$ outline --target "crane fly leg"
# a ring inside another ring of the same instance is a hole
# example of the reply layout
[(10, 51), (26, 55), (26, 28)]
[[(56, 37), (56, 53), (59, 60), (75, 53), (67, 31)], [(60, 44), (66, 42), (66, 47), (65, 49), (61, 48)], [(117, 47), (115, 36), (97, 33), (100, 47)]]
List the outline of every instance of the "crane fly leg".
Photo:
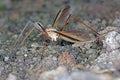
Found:
[(86, 26), (84, 27), (86, 27), (92, 31), (97, 35), (100, 35), (94, 28), (87, 24), (82, 20), (76, 16), (71, 14), (69, 14), (65, 22), (61, 28), (60, 31), (63, 31), (64, 29), (70, 21), (71, 17), (72, 18), (82, 24)]
[(97, 36), (101, 35), (95, 30), (96, 29), (87, 24), (82, 20), (76, 16), (74, 15), (71, 16), (71, 17), (80, 23), (84, 25), (85, 25), (85, 28), (86, 26), (89, 30), (93, 31)]
[(26, 40), (26, 39), (35, 28), (36, 27), (32, 27), (28, 33), (27, 34), (22, 41), (20, 45), (23, 45), (25, 40)]
[(28, 25), (33, 22), (30, 21), (29, 20), (23, 29), (18, 37), (15, 41), (14, 45), (15, 47), (17, 43), (20, 38), (23, 34), (25, 30), (28, 26)]

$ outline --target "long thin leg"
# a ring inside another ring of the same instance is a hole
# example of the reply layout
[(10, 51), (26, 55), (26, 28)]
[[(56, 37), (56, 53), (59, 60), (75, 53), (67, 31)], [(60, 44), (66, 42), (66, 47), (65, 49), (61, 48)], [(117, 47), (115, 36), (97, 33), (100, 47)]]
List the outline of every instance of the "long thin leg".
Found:
[(71, 14), (69, 14), (69, 15), (65, 22), (61, 28), (60, 31), (63, 31), (66, 26), (70, 21), (70, 18), (72, 18), (76, 20), (82, 24), (86, 26), (84, 27), (86, 27), (97, 34), (98, 36), (99, 34), (94, 28), (87, 24), (82, 20), (76, 16)]
[(26, 40), (26, 39), (35, 28), (34, 26), (31, 30), (30, 28), (30, 30), (22, 41), (20, 45), (23, 45), (25, 40)]
[(33, 23), (30, 21), (29, 20), (21, 32), (14, 44), (15, 47), (16, 45), (16, 44), (20, 38), (27, 27), (30, 23)]
[(76, 16), (74, 15), (71, 16), (71, 17), (79, 22), (84, 25), (86, 26), (84, 27), (86, 27), (97, 34), (98, 35), (100, 35), (94, 28), (87, 24), (82, 20)]
[[(35, 28), (45, 33), (46, 36), (48, 37), (47, 33), (43, 25), (39, 22), (36, 22), (32, 24), (35, 26), (32, 27), (23, 40), (22, 39), (21, 45), (23, 45), (25, 40), (26, 40), (26, 39)], [(43, 34), (43, 33), (42, 32), (42, 34)]]

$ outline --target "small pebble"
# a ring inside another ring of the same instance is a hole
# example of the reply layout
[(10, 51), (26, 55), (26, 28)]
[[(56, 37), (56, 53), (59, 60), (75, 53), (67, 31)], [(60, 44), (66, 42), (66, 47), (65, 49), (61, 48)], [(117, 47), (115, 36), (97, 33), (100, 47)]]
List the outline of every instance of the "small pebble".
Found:
[(7, 80), (17, 80), (17, 77), (14, 75), (10, 73), (6, 79)]

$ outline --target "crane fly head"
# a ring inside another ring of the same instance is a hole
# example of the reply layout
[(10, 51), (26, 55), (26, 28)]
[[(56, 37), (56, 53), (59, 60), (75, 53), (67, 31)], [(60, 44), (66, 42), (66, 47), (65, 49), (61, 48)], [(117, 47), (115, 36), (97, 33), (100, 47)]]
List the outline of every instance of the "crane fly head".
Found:
[[(59, 37), (58, 33), (55, 33), (55, 31), (58, 31), (56, 29), (52, 28), (45, 29), (43, 25), (41, 23), (37, 22), (33, 25), (37, 27), (35, 28), (38, 28), (39, 30), (43, 29), (42, 30), (47, 36), (51, 38), (52, 41), (57, 41), (58, 36)], [(50, 25), (49, 26), (50, 28)]]
[(58, 31), (55, 29), (50, 28), (45, 30), (49, 37), (50, 37), (52, 41), (57, 41), (57, 37), (58, 39), (59, 35), (53, 31)]

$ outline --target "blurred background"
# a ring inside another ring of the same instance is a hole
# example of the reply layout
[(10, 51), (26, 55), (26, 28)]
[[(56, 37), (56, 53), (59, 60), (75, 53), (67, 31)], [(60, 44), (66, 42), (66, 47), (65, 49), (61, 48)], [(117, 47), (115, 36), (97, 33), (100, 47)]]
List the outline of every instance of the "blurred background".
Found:
[[(71, 7), (72, 13), (83, 19), (87, 20), (91, 19), (95, 19), (96, 18), (109, 20), (117, 18), (120, 16), (120, 1), (118, 0), (74, 0), (76, 1), (72, 0), (33, 0), (35, 1), (31, 0), (0, 0), (0, 32), (1, 32), (3, 27), (8, 29), (13, 32), (16, 32), (17, 28), (18, 28), (22, 26), (29, 21), (42, 21), (45, 25), (53, 22), (54, 19), (59, 9), (66, 5), (70, 5)], [(19, 24), (19, 27), (18, 26)]]
[[(84, 20), (89, 22), (92, 26), (96, 27), (96, 29), (103, 29), (107, 26), (112, 24), (114, 20), (114, 19), (119, 18), (120, 14), (120, 1), (118, 0), (74, 0), (76, 1), (72, 0), (33, 0), (0, 0), (0, 24), (1, 42), (5, 41), (6, 40), (12, 36), (10, 35), (20, 34), (20, 33), (23, 28), (27, 23), (29, 21), (36, 22), (40, 22), (44, 25), (52, 24), (54, 20), (56, 15), (59, 10), (60, 9), (66, 5), (70, 5), (71, 6), (71, 10), (72, 14), (73, 14)], [(116, 21), (120, 22), (118, 20)], [(116, 25), (114, 26), (119, 26), (117, 25)], [(5, 37), (6, 36), (8, 37)]]
[[(20, 31), (25, 25), (28, 21), (39, 22), (39, 21), (43, 23), (44, 25), (51, 24), (53, 21), (59, 9), (66, 5), (70, 5), (71, 7), (72, 14), (76, 15), (82, 19), (85, 20), (95, 20), (97, 17), (97, 21), (102, 21), (104, 19), (106, 24), (110, 24), (115, 18), (119, 18), (120, 14), (120, 1), (118, 0), (74, 0), (76, 1), (72, 0), (33, 0), (0, 0), (0, 32), (7, 33), (9, 32), (14, 34), (15, 33), (20, 33)], [(99, 27), (99, 25), (94, 25), (97, 26)]]

